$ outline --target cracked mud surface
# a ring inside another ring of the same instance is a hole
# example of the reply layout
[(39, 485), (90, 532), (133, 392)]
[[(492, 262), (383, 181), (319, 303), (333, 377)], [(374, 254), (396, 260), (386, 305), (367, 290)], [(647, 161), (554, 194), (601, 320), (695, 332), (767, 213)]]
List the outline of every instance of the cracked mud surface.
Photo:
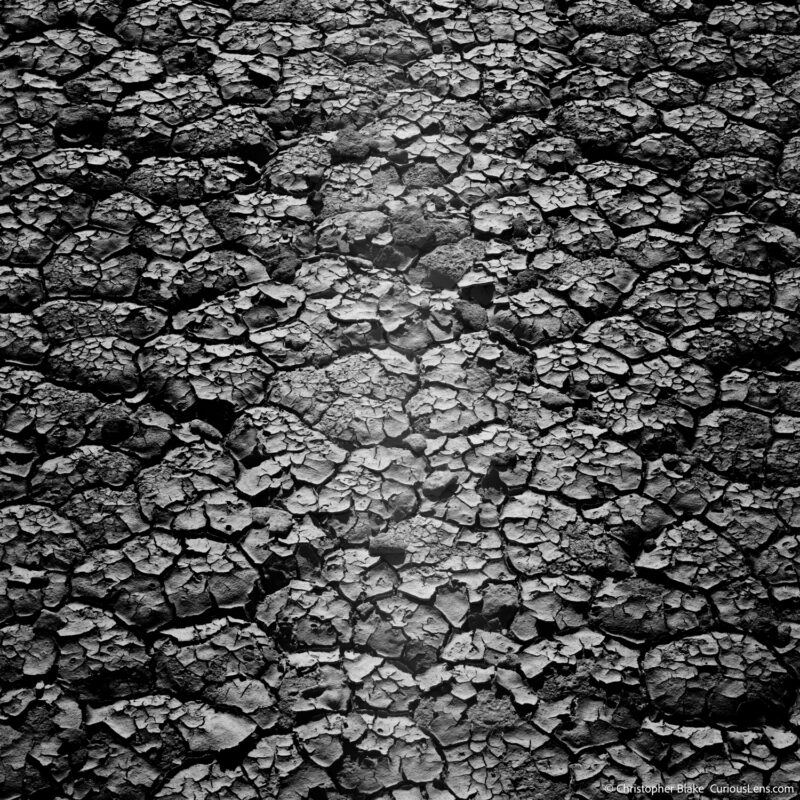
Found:
[(609, 783), (784, 784), (800, 780), (800, 265), (800, 9), (795, 3), (674, 0), (219, 0), (5, 0), (0, 35), (0, 358), (0, 504), (0, 797), (69, 800), (558, 800), (618, 797)]

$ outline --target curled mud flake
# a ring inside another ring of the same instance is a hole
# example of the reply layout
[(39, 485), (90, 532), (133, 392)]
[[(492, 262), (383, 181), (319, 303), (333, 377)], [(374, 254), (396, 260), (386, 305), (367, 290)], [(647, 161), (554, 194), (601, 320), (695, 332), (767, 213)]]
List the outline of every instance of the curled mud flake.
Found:
[(797, 9), (774, 2), (770, 2), (754, 5), (744, 2), (735, 2), (729, 6), (714, 9), (709, 16), (707, 21), (710, 26), (736, 39), (745, 39), (756, 33), (770, 33), (791, 34), (797, 32), (800, 19)]
[(31, 626), (13, 625), (3, 628), (0, 637), (0, 659), (3, 665), (4, 683), (12, 685), (25, 681), (45, 676), (55, 664), (57, 656), (57, 646), (52, 636), (39, 634)]
[(166, 597), (180, 619), (199, 616), (213, 609), (219, 609), (225, 611), (244, 607), (250, 598), (258, 578), (256, 571), (251, 567), (243, 554), (235, 546), (208, 539), (199, 538), (188, 540), (186, 551), (177, 558), (174, 566), (166, 577), (164, 583)]
[(387, 20), (359, 29), (347, 29), (328, 34), (325, 40), (325, 50), (346, 62), (355, 61), (370, 61), (394, 63), (404, 65), (414, 62), (431, 54), (431, 48), (427, 39), (413, 28), (398, 21)]
[(137, 345), (112, 336), (87, 336), (52, 348), (47, 359), (48, 368), (53, 376), (64, 382), (88, 389), (93, 387), (109, 395), (130, 393), (136, 390), (139, 382), (139, 374), (136, 362)]
[(179, 309), (188, 306), (196, 306), (204, 300), (209, 300), (236, 288), (243, 289), (262, 282), (267, 282), (269, 278), (267, 267), (255, 257), (225, 249), (199, 253), (186, 261), (174, 261), (156, 257), (143, 266), (138, 293), (139, 300), (146, 305)]
[(335, 515), (346, 514), (353, 526), (352, 535), (357, 537), (368, 530), (373, 521), (399, 520), (411, 515), (416, 510), (418, 499), (415, 489), (423, 474), (423, 459), (413, 456), (405, 449), (380, 446), (353, 451), (347, 463), (317, 492), (311, 487), (299, 487), (286, 501), (286, 507), (291, 513), (302, 514), (316, 512)]
[(553, 430), (543, 437), (541, 455), (537, 462), (532, 479), (532, 487), (546, 491), (558, 491), (568, 498), (577, 500), (603, 497), (610, 493), (632, 491), (637, 487), (641, 478), (642, 461), (638, 454), (618, 442), (599, 438), (603, 430), (576, 422)]
[(111, 704), (92, 709), (88, 722), (93, 727), (113, 732), (131, 744), (134, 750), (144, 755), (155, 756), (158, 761), (169, 758), (169, 748), (177, 753), (231, 750), (238, 745), (253, 732), (255, 725), (238, 715), (229, 712), (219, 711), (204, 703), (191, 700), (185, 703), (168, 695), (150, 695), (132, 700), (121, 700)]
[(574, 137), (582, 147), (588, 150), (603, 150), (621, 145), (654, 128), (657, 120), (655, 112), (643, 102), (625, 98), (619, 98), (603, 102), (592, 100), (576, 100), (565, 103), (551, 114), (552, 124), (565, 134)]
[(131, 486), (121, 490), (100, 485), (72, 495), (68, 501), (62, 505), (60, 510), (76, 527), (82, 544), (87, 548), (118, 544), (133, 535), (146, 532), (148, 525), (139, 507), (139, 500), (135, 491)]
[(250, 409), (237, 419), (228, 438), (228, 447), (241, 466), (236, 489), (251, 498), (264, 493), (291, 491), (295, 480), (314, 486), (320, 486), (333, 476), (338, 466), (346, 460), (346, 453), (321, 434), (305, 425), (289, 412), (269, 407)]
[(408, 431), (409, 423), (403, 404), (412, 391), (413, 383), (409, 377), (388, 372), (377, 358), (354, 355), (339, 360), (324, 369), (300, 370), (283, 375), (272, 381), (271, 400), (294, 411), (324, 434), (338, 440), (363, 446), (379, 444), (387, 439), (398, 439)]
[(716, 322), (713, 326), (703, 327), (673, 337), (672, 343), (678, 352), (691, 354), (693, 358), (713, 370), (722, 370), (744, 363), (768, 362), (779, 353), (793, 353), (797, 350), (800, 333), (794, 319), (781, 312), (769, 310), (737, 313)]
[(281, 283), (265, 282), (258, 287), (244, 290), (238, 293), (228, 292), (225, 299), (206, 303), (194, 310), (180, 312), (173, 317), (173, 324), (176, 329), (185, 332), (195, 338), (216, 341), (238, 338), (250, 331), (256, 332), (275, 327), (296, 318), (303, 306), (304, 294), (291, 286)]
[(736, 73), (736, 66), (726, 37), (717, 33), (706, 34), (701, 23), (693, 22), (681, 22), (664, 27), (653, 33), (650, 37), (664, 66), (668, 68), (702, 81), (713, 81), (732, 76)]
[(698, 522), (689, 522), (674, 528), (666, 528), (637, 560), (637, 567), (644, 572), (664, 575), (686, 588), (696, 587), (705, 590), (715, 589), (723, 584), (736, 582), (748, 575), (747, 565), (741, 552), (730, 540)]
[(527, 576), (560, 576), (572, 574), (602, 574), (604, 570), (616, 569), (624, 557), (619, 544), (605, 534), (598, 525), (586, 522), (570, 507), (556, 499), (532, 492), (524, 492), (509, 503), (501, 515), (503, 535), (508, 542), (509, 559), (516, 570)]
[(48, 350), (49, 342), (46, 335), (31, 317), (25, 314), (11, 312), (0, 316), (0, 354), (7, 363), (30, 364), (37, 364), (41, 362)]
[(709, 464), (722, 473), (734, 478), (743, 478), (750, 481), (763, 479), (769, 471), (770, 483), (782, 483), (790, 481), (786, 466), (782, 466), (779, 455), (783, 448), (793, 446), (789, 439), (774, 439), (778, 423), (762, 413), (733, 408), (724, 408), (712, 412), (701, 420), (698, 430), (696, 449), (698, 455), (704, 454)]
[(214, 795), (239, 800), (256, 800), (260, 796), (253, 783), (244, 773), (241, 767), (225, 771), (220, 765), (199, 763), (185, 768), (175, 774), (160, 788), (155, 797), (161, 800), (175, 800), (189, 796)]
[(424, 784), (435, 781), (443, 772), (444, 764), (440, 755), (430, 738), (408, 717), (383, 718), (365, 714), (354, 714), (347, 721), (342, 732), (343, 739), (353, 748), (354, 754), (345, 758), (337, 772), (337, 779), (346, 790), (368, 792), (399, 785), (406, 781), (415, 784)]
[(576, 43), (573, 52), (579, 62), (603, 68), (630, 76), (647, 71), (659, 65), (656, 50), (646, 36), (634, 33), (622, 35), (599, 32), (586, 35)]
[(693, 265), (679, 265), (659, 272), (641, 281), (623, 306), (643, 322), (665, 333), (673, 333), (703, 324), (708, 324), (725, 315), (739, 311), (769, 308), (771, 303), (770, 292), (770, 283), (765, 276), (753, 275), (735, 270), (709, 270)]
[(715, 262), (738, 269), (767, 274), (793, 266), (800, 244), (796, 234), (783, 226), (761, 221), (741, 213), (732, 213), (712, 217), (698, 237), (698, 242)]
[(785, 713), (786, 703), (790, 703), (794, 695), (789, 676), (770, 651), (756, 640), (740, 634), (708, 633), (657, 646), (647, 652), (643, 661), (643, 669), (649, 692), (656, 705), (669, 715), (689, 722), (704, 718), (722, 722), (745, 718), (776, 718)]
[(7, 506), (0, 534), (2, 545), (2, 563), (11, 569), (17, 566), (33, 570), (53, 569), (58, 570), (67, 568), (82, 557), (84, 549), (79, 530), (66, 518), (55, 513), (46, 506), (33, 504)]
[(78, 603), (70, 603), (58, 612), (58, 619), (54, 621), (61, 654), (58, 665), (58, 673), (61, 681), (68, 681), (82, 700), (96, 701), (104, 698), (125, 696), (140, 691), (148, 683), (148, 671), (150, 659), (141, 640), (108, 613), (99, 609)]
[(150, 392), (178, 411), (206, 404), (219, 404), (221, 408), (239, 409), (257, 402), (263, 397), (265, 380), (274, 372), (249, 346), (236, 344), (220, 344), (202, 345), (177, 335), (172, 334), (156, 339), (140, 352), (139, 361), (144, 382)]
[(210, 6), (188, 2), (177, 3), (166, 8), (150, 0), (128, 10), (116, 26), (115, 32), (125, 43), (151, 51), (161, 51), (171, 46), (177, 38), (206, 36), (211, 37), (222, 27), (229, 18), (227, 13), (221, 9)]
[(97, 485), (104, 485), (118, 488), (124, 485), (138, 470), (138, 461), (121, 453), (114, 452), (96, 445), (87, 445), (78, 448), (68, 455), (56, 457), (43, 462), (31, 477), (31, 492), (33, 496), (46, 502), (59, 503), (66, 501), (72, 494)]
[(729, 154), (753, 155), (772, 160), (776, 159), (781, 148), (781, 140), (774, 134), (740, 121), (732, 119), (721, 111), (709, 105), (696, 104), (667, 111), (662, 114), (665, 127), (684, 137), (703, 154), (709, 156), (723, 156)]
[(657, 27), (657, 22), (649, 15), (627, 0), (619, 2), (612, 2), (608, 0), (580, 0), (570, 6), (568, 17), (571, 23), (580, 31), (597, 31), (649, 33)]
[(732, 47), (736, 63), (743, 72), (772, 80), (785, 77), (797, 71), (800, 66), (800, 52), (795, 35), (766, 33), (751, 36), (734, 42)]
[[(210, 522), (209, 515), (214, 514), (214, 505), (228, 502), (231, 518), (225, 524), (228, 532), (233, 530), (242, 531), (250, 522), (246, 503), (225, 488), (233, 481), (235, 473), (234, 461), (216, 443), (205, 442), (197, 435), (190, 444), (172, 449), (162, 461), (141, 471), (135, 481), (142, 514), (153, 523), (160, 526), (171, 526), (178, 530), (193, 531), (202, 529)], [(210, 435), (220, 439), (220, 434), (207, 426)], [(225, 527), (219, 532), (227, 532)]]
[(607, 578), (599, 588), (592, 603), (592, 617), (603, 630), (635, 641), (648, 640), (657, 640), (664, 636), (694, 631), (711, 625), (711, 612), (706, 601), (701, 595), (688, 591), (673, 590), (665, 593), (657, 584), (637, 578), (618, 581)]
[(39, 306), (35, 313), (35, 318), (53, 342), (59, 344), (82, 338), (109, 336), (119, 336), (129, 341), (143, 341), (153, 337), (163, 329), (168, 315), (159, 310), (130, 303), (101, 303), (88, 301), (56, 300)]
[(260, 163), (265, 162), (276, 149), (271, 130), (266, 120), (251, 108), (244, 106), (227, 106), (214, 114), (192, 124), (184, 124), (175, 131), (170, 148), (181, 157), (214, 157), (237, 156)]
[(112, 53), (119, 45), (114, 39), (89, 28), (69, 29), (51, 29), (40, 35), (25, 40), (17, 44), (10, 44), (0, 52), (0, 57), (8, 59), (21, 67), (37, 71), (54, 78), (67, 78), (83, 70)]

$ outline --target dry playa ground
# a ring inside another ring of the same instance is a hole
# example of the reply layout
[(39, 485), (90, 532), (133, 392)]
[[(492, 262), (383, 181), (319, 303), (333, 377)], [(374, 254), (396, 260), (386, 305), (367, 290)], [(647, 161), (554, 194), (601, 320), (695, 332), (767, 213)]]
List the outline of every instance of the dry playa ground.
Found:
[(800, 91), (800, 4), (731, 0), (3, 0), (0, 37), (0, 798), (6, 800), (615, 800), (631, 785), (720, 786), (783, 786), (800, 780)]

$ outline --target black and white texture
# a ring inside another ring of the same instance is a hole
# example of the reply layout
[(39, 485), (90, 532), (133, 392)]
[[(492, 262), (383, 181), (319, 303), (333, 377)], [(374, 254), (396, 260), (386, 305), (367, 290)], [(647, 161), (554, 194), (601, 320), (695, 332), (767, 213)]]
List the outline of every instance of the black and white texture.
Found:
[(66, 800), (614, 800), (619, 784), (789, 784), (800, 778), (800, 212), (800, 8), (796, 3), (660, 0), (4, 0), (0, 54), (0, 398), (0, 797)]

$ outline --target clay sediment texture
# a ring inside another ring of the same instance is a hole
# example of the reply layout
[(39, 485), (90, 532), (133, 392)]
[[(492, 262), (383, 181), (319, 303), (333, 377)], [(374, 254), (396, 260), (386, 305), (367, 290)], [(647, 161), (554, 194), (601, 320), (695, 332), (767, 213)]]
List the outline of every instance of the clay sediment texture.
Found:
[(151, 0), (5, 0), (0, 35), (0, 426), (0, 798), (73, 800), (615, 800), (617, 784), (787, 784), (800, 779), (800, 471), (800, 8), (796, 3), (680, 0)]

